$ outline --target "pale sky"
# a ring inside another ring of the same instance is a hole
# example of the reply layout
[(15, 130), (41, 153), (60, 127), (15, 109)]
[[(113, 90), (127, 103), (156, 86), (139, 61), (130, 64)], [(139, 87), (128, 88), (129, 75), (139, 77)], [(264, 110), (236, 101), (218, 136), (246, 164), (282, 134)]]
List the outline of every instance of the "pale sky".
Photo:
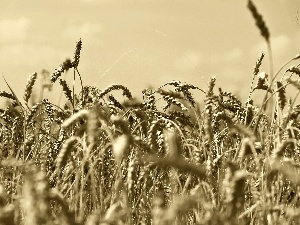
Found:
[[(204, 89), (211, 76), (217, 76), (217, 87), (221, 86), (225, 90), (238, 94), (245, 100), (249, 90), (253, 67), (257, 59), (262, 52), (267, 53), (265, 44), (246, 5), (247, 1), (233, 0), (100, 0), (65, 0), (55, 1), (51, 0), (35, 1), (0, 0), (0, 71), (21, 99), (28, 76), (34, 72), (40, 73), (42, 69), (48, 69), (51, 73), (67, 58), (72, 58), (77, 40), (81, 37), (83, 45), (79, 70), (83, 78), (84, 85), (94, 85), (102, 89), (112, 84), (122, 84), (128, 87), (136, 97), (141, 97), (141, 91), (149, 85), (156, 88), (172, 80), (177, 80), (194, 84)], [(283, 63), (300, 52), (300, 21), (296, 18), (300, 17), (300, 0), (269, 0), (259, 1), (253, 1), (264, 18), (271, 34), (271, 42), (273, 47), (274, 69), (278, 69)], [(0, 90), (8, 90), (1, 75), (0, 80)], [(262, 69), (268, 71), (268, 57), (264, 58)], [(52, 99), (54, 93), (44, 95)], [(71, 73), (67, 75), (71, 81)]]

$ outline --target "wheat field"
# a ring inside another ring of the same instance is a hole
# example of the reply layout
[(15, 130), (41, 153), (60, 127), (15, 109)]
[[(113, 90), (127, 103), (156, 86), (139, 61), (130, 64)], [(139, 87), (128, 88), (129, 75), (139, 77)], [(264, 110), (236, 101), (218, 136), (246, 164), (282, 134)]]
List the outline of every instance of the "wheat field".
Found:
[[(269, 50), (266, 54), (262, 53), (255, 62), (247, 100), (244, 104), (235, 95), (216, 86), (216, 79), (212, 77), (205, 91), (191, 84), (173, 80), (156, 89), (145, 88), (140, 98), (134, 97), (128, 88), (120, 84), (114, 84), (101, 91), (98, 87), (81, 85), (84, 78), (78, 70), (83, 44), (81, 40), (77, 41), (73, 60), (66, 59), (52, 75), (50, 80), (41, 87), (42, 91), (55, 85), (60, 86), (66, 101), (62, 106), (44, 99), (31, 105), (30, 101), (37, 76), (35, 72), (28, 78), (23, 97), (19, 98), (9, 86), (10, 92), (0, 91), (0, 97), (7, 99), (7, 108), (1, 109), (0, 201), (0, 225), (7, 225), (47, 225), (61, 224), (68, 225), (120, 225), (147, 224), (160, 225), (183, 224), (299, 224), (300, 214), (300, 145), (299, 140), (300, 130), (298, 96), (300, 91), (298, 55), (290, 59), (277, 71), (273, 72), (270, 33), (261, 15), (254, 4), (249, 0), (248, 7), (257, 27)], [(267, 54), (271, 71), (259, 71)], [(73, 75), (73, 85), (69, 84), (61, 77), (67, 72)], [(257, 92), (263, 93), (261, 99), (252, 99), (252, 93)], [(194, 99), (193, 92), (201, 94), (203, 99)], [(288, 96), (286, 89), (291, 89), (293, 96)], [(75, 89), (75, 82), (80, 84), (80, 90)], [(123, 97), (116, 97), (119, 92)]]

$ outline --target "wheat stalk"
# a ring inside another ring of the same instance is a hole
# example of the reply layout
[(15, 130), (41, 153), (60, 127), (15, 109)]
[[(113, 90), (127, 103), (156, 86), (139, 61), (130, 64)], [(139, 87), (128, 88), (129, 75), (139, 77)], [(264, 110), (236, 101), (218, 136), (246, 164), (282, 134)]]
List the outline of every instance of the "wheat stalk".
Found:
[(212, 127), (211, 126), (212, 117), (213, 103), (212, 98), (213, 100), (213, 87), (214, 89), (216, 79), (215, 78), (211, 78), (211, 80), (209, 84), (208, 90), (206, 94), (205, 103), (205, 125), (204, 130), (205, 128), (205, 133), (208, 143), (210, 144), (213, 139)]

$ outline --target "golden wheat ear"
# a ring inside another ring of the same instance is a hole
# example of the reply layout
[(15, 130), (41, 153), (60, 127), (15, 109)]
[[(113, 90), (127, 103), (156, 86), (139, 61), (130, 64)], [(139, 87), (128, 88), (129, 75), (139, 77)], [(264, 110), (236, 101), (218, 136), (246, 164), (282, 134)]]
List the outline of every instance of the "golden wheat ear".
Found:
[(74, 105), (74, 100), (76, 99), (73, 99), (72, 94), (72, 92), (67, 83), (65, 80), (59, 79), (59, 83), (62, 87), (63, 88), (63, 92), (67, 100), (70, 101), (71, 104)]
[(12, 100), (16, 100), (14, 95), (11, 93), (4, 91), (0, 91), (0, 97), (4, 97)]
[(247, 6), (251, 13), (256, 23), (256, 25), (260, 31), (262, 38), (263, 36), (268, 43), (269, 41), (270, 35), (268, 27), (266, 25), (265, 21), (263, 19), (262, 15), (258, 12), (256, 7), (251, 0), (248, 0), (248, 2)]
[(73, 67), (76, 68), (77, 68), (80, 60), (80, 54), (82, 47), (82, 42), (80, 38), (79, 40), (76, 44), (76, 47), (74, 55), (74, 59), (72, 63)]
[(73, 136), (71, 137), (65, 141), (58, 155), (57, 154), (56, 164), (57, 172), (59, 172), (63, 169), (67, 162), (67, 160), (72, 151), (75, 147), (78, 142), (78, 138)]
[(24, 97), (23, 97), (25, 102), (27, 103), (29, 99), (31, 96), (33, 87), (35, 82), (37, 78), (37, 74), (36, 72), (31, 75), (30, 76), (27, 81), (27, 83), (25, 89)]

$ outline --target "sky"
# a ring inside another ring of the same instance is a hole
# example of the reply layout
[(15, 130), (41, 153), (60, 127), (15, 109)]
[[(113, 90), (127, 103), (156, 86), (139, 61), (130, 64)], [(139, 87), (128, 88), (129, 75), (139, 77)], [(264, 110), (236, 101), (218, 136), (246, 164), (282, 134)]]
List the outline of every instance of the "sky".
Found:
[[(172, 80), (177, 80), (193, 84), (203, 89), (207, 89), (207, 84), (212, 76), (216, 76), (217, 82), (216, 86), (246, 99), (249, 91), (253, 68), (261, 53), (267, 53), (262, 66), (262, 70), (269, 71), (267, 47), (257, 28), (253, 19), (246, 6), (248, 1), (225, 0), (64, 0), (56, 1), (50, 0), (36, 1), (0, 0), (0, 86), (0, 90), (9, 90), (2, 77), (6, 79), (19, 98), (23, 97), (26, 81), (32, 73), (37, 72), (39, 76), (35, 90), (37, 96), (42, 69), (47, 69), (52, 74), (57, 67), (67, 58), (73, 58), (76, 43), (80, 37), (83, 43), (79, 68), (83, 81), (83, 85), (92, 85), (102, 89), (112, 84), (121, 84), (127, 87), (132, 91), (134, 96), (141, 97), (142, 90), (150, 85), (156, 88)], [(254, 3), (263, 17), (270, 31), (275, 71), (286, 61), (300, 53), (300, 7), (300, 0), (267, 0), (261, 1), (255, 0)], [(54, 84), (58, 86), (48, 93), (44, 93), (44, 97), (53, 99), (59, 95), (60, 89), (59, 84)], [(72, 85), (72, 73), (65, 75), (70, 85)]]

